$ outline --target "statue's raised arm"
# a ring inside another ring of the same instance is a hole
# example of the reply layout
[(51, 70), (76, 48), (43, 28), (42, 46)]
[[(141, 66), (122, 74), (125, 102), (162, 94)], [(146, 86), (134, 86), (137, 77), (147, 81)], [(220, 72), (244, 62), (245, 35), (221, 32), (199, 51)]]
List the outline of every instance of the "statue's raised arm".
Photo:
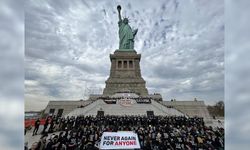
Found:
[(119, 5), (117, 6), (118, 14), (119, 21), (122, 21), (120, 12), (121, 10), (121, 6)]
[(132, 29), (128, 23), (129, 23), (129, 22), (128, 18), (123, 18), (122, 20), (121, 13), (121, 7), (120, 5), (117, 6), (118, 14), (119, 22), (118, 20), (119, 30), (119, 40), (120, 38), (119, 44), (119, 48), (120, 50), (125, 49), (129, 49), (133, 50), (134, 48), (134, 39), (137, 32), (137, 28), (136, 30), (132, 30)]

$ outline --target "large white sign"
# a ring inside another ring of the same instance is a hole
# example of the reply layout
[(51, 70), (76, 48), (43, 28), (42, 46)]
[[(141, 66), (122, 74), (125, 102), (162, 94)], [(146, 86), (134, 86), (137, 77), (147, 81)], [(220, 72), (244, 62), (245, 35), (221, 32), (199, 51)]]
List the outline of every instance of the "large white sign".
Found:
[(132, 132), (127, 132), (123, 131), (121, 132), (104, 132), (101, 138), (100, 147), (98, 148), (103, 149), (140, 149), (140, 143), (139, 145), (138, 135), (136, 133)]

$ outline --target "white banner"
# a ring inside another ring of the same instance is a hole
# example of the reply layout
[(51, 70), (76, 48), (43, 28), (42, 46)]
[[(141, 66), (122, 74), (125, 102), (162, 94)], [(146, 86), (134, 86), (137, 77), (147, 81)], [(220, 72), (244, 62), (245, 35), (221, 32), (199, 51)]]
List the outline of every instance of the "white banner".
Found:
[(101, 139), (100, 145), (100, 149), (140, 149), (140, 143), (139, 145), (138, 135), (136, 133), (132, 132), (120, 131), (122, 132), (104, 132)]
[(134, 100), (130, 99), (123, 99), (119, 100), (120, 105), (125, 106), (131, 106), (136, 102)]

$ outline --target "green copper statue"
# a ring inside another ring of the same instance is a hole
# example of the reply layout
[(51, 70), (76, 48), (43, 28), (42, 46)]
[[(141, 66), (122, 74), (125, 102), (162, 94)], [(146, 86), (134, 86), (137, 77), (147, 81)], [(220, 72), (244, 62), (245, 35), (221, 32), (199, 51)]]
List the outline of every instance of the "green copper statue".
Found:
[(132, 49), (130, 50), (134, 49), (134, 39), (136, 34), (138, 30), (139, 29), (132, 30), (132, 29), (128, 23), (129, 23), (129, 22), (128, 18), (124, 18), (122, 21), (120, 10), (121, 12), (121, 6), (119, 5), (117, 6), (119, 21), (118, 20), (119, 30), (119, 37), (120, 41), (119, 42), (119, 49)]

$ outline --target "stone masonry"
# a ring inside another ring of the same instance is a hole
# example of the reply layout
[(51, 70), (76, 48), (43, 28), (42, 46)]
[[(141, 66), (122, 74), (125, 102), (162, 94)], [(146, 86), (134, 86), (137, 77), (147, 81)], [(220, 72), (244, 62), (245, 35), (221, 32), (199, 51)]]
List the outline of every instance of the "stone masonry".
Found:
[(148, 94), (148, 90), (147, 90), (145, 85), (146, 83), (144, 79), (142, 78), (141, 74), (140, 65), (140, 61), (141, 55), (136, 52), (135, 50), (125, 51), (119, 50), (115, 50), (114, 54), (110, 54), (111, 65), (110, 76), (106, 81), (106, 86), (103, 92), (103, 95), (108, 96), (108, 95), (112, 95), (118, 92), (127, 92), (127, 91), (135, 93), (141, 96), (147, 96)]

